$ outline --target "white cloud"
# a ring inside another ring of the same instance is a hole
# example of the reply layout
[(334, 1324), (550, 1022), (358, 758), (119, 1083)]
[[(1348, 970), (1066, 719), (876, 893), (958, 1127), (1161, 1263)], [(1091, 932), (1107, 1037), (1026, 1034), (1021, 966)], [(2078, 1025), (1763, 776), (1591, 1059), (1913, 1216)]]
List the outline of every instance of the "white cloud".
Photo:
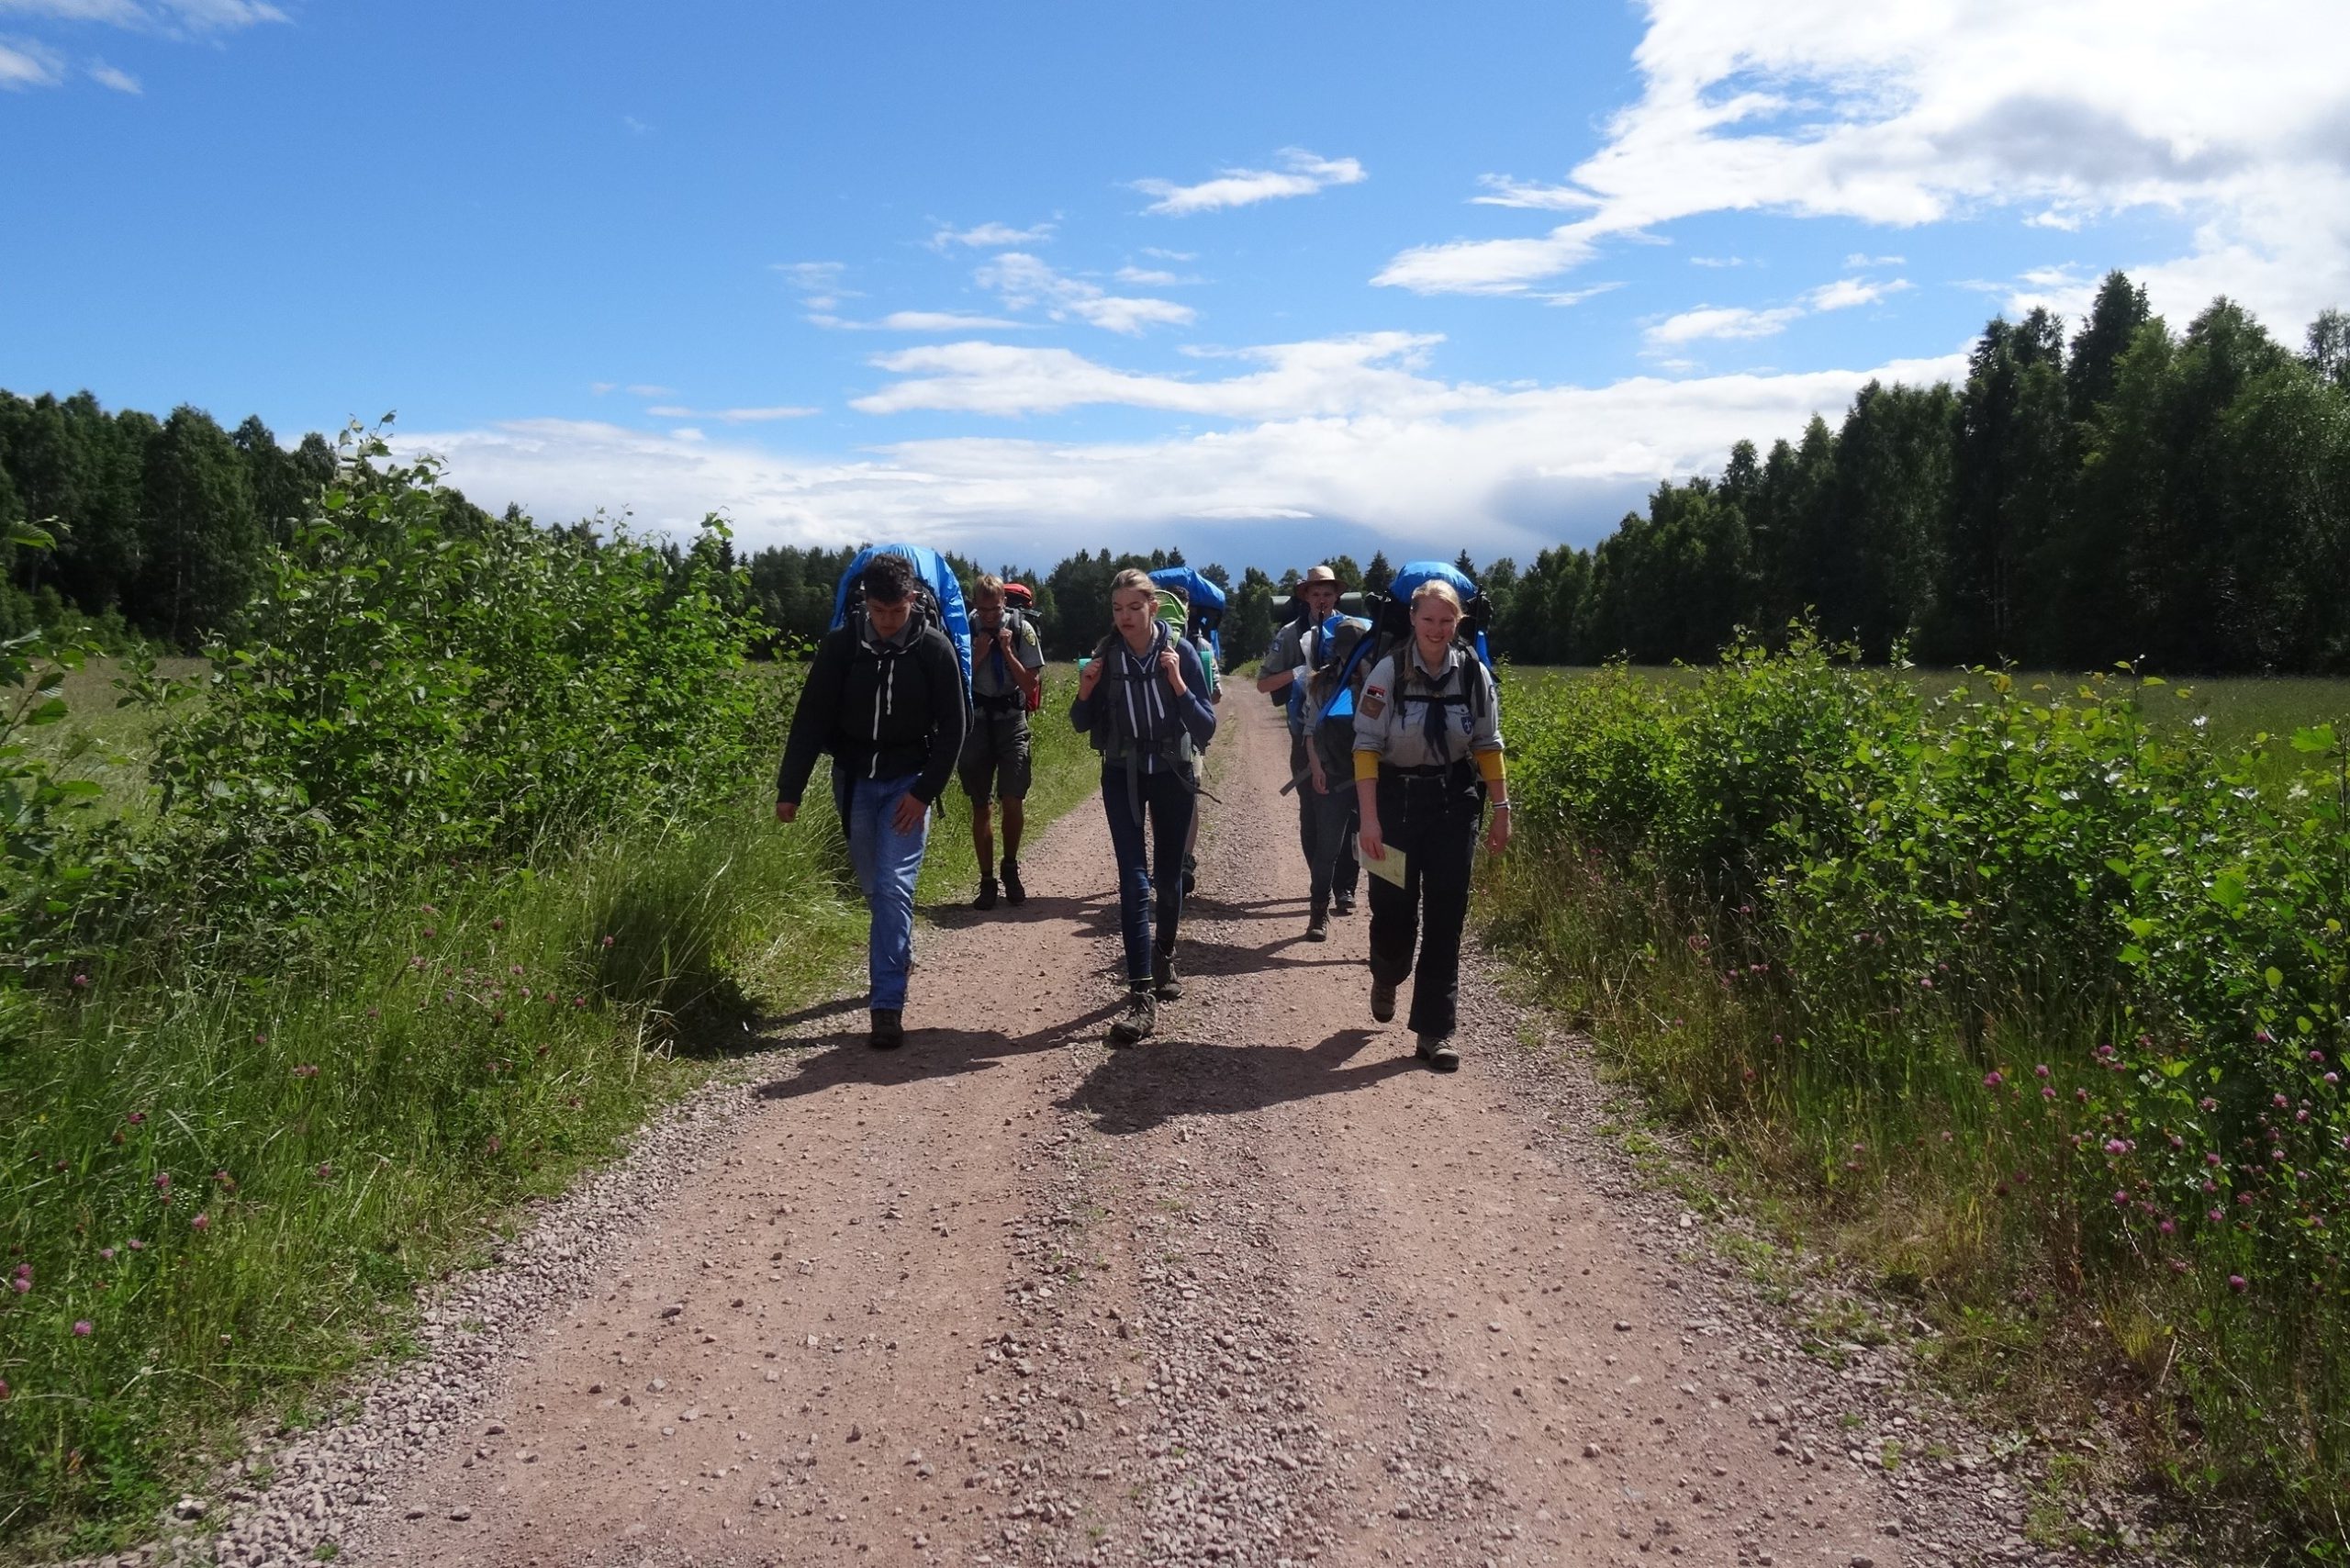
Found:
[[(1923, 382), (1964, 374), (1964, 355), (1792, 375), (1673, 379), (1647, 375), (1596, 387), (1557, 386), (1510, 390), (1451, 385), (1414, 373), (1406, 346), (1392, 344), (1384, 360), (1358, 339), (1250, 351), (1260, 365), (1219, 384), (1126, 377), (1118, 386), (1150, 408), (1175, 397), (1255, 412), (1239, 427), (1169, 439), (1108, 443), (968, 438), (896, 442), (842, 457), (789, 455), (723, 441), (692, 441), (603, 423), (543, 420), (400, 437), (402, 448), (447, 454), (452, 481), (493, 510), (514, 499), (549, 521), (630, 510), (643, 522), (687, 527), (712, 510), (729, 513), (745, 546), (897, 538), (1034, 561), (1136, 538), (1216, 549), (1229, 564), (1279, 565), (1300, 537), (1253, 520), (1312, 521), (1316, 542), (1363, 530), (1365, 549), (1528, 557), (1561, 538), (1595, 538), (1661, 477), (1717, 469), (1735, 440), (1795, 436), (1814, 411), (1835, 418), (1866, 380)], [(1000, 366), (1004, 376), (1119, 378), (1123, 374), (1067, 355)]]
[(89, 73), (93, 80), (113, 90), (133, 95), (141, 95), (142, 88), (138, 80), (128, 73), (101, 62), (90, 64)]
[(1265, 368), (1218, 380), (1200, 381), (1114, 370), (1068, 350), (974, 342), (904, 350), (878, 357), (876, 366), (904, 378), (851, 404), (860, 411), (879, 415), (923, 409), (1008, 416), (1053, 412), (1081, 405), (1105, 404), (1240, 420), (1332, 415), (1376, 406), (1393, 412), (1436, 412), (1461, 406), (1463, 395), (1411, 374), (1440, 338), (1396, 331), (1284, 344), (1194, 357), (1246, 360)]
[(1516, 208), (1559, 210), (1584, 210), (1599, 206), (1598, 198), (1590, 193), (1571, 186), (1545, 185), (1490, 174), (1480, 177), (1480, 184), (1486, 187), (1487, 194), (1472, 197), (1472, 204)]
[(1001, 249), (1049, 241), (1055, 236), (1056, 223), (1046, 222), (1024, 229), (999, 222), (984, 222), (968, 230), (941, 229), (934, 232), (929, 242), (933, 248), (943, 250), (952, 244), (976, 248)]
[(1197, 313), (1190, 307), (1154, 297), (1112, 296), (1092, 283), (1062, 275), (1043, 261), (1021, 252), (1007, 252), (978, 269), (974, 275), (980, 286), (996, 291), (1008, 310), (1042, 308), (1056, 321), (1072, 317), (1110, 331), (1135, 335), (1154, 325), (1185, 325), (1194, 319)]
[(755, 423), (809, 417), (821, 413), (822, 409), (814, 407), (789, 406), (699, 410), (682, 406), (662, 405), (648, 407), (645, 411), (648, 416), (665, 419), (714, 419), (730, 423)]
[(1771, 211), (1907, 228), (2009, 208), (2076, 221), (2139, 207), (2181, 216), (2196, 225), (2189, 255), (2132, 265), (2167, 309), (2199, 308), (2217, 284), (2266, 317), (2295, 322), (2350, 290), (2350, 116), (2344, 111), (2340, 63), (2350, 50), (2350, 8), (2336, 0), (2243, 0), (2226, 6), (2115, 0), (1922, 0), (1858, 12), (1845, 0), (1648, 0), (1649, 27), (1635, 54), (1641, 96), (1606, 123), (1604, 145), (1555, 187), (1488, 180), (1486, 203), (1589, 210), (1543, 234), (1420, 245), (1395, 255), (1375, 281), (1422, 292), (1516, 293), (1588, 261), (1601, 244), (1704, 212)]
[(1707, 339), (1739, 341), (1775, 335), (1805, 313), (1799, 307), (1781, 307), (1764, 309), (1707, 306), (1678, 313), (1646, 330), (1645, 337), (1652, 348), (1674, 347)]
[(807, 319), (822, 328), (842, 330), (881, 330), (914, 333), (997, 330), (1025, 330), (1032, 324), (971, 312), (901, 310), (891, 312), (876, 320), (855, 320), (822, 313), (811, 314)]
[(1747, 258), (1736, 256), (1716, 256), (1692, 255), (1689, 259), (1691, 265), (1717, 269), (1740, 267), (1748, 264)]
[(785, 279), (788, 285), (800, 294), (807, 308), (822, 313), (832, 310), (845, 298), (858, 297), (856, 292), (841, 286), (845, 269), (844, 263), (833, 261), (770, 263), (770, 268)]
[(1809, 310), (1820, 312), (1848, 308), (1875, 303), (1893, 294), (1908, 291), (1912, 286), (1905, 279), (1894, 279), (1882, 282), (1848, 278), (1817, 287), (1805, 297)]
[(650, 133), (654, 128), (648, 123), (632, 115), (624, 115), (621, 117), (623, 127), (634, 134), (641, 136)]
[(1158, 178), (1134, 181), (1133, 188), (1158, 197), (1145, 211), (1164, 216), (1180, 216), (1249, 205), (1268, 200), (1312, 195), (1331, 186), (1361, 183), (1368, 174), (1355, 158), (1326, 159), (1301, 148), (1288, 148), (1278, 153), (1276, 170), (1226, 169), (1216, 177), (1195, 185), (1181, 185)]
[[(1793, 303), (1766, 308), (1704, 306), (1673, 315), (1648, 328), (1644, 335), (1652, 353), (1707, 340), (1745, 341), (1775, 335), (1807, 315), (1854, 308), (1874, 303), (1912, 287), (1905, 278), (1881, 281), (1846, 278), (1816, 287)], [(1686, 368), (1687, 361), (1668, 361), (1672, 368)]]
[(630, 394), (642, 398), (664, 398), (675, 395), (676, 388), (655, 384), (640, 383), (629, 385), (626, 389)]
[(212, 33), (237, 30), (266, 23), (287, 23), (285, 12), (261, 0), (156, 0), (144, 6), (137, 0), (0, 0), (0, 14), (15, 14), (72, 23), (93, 23), (141, 31)]
[(1608, 281), (1575, 289), (1538, 293), (1535, 297), (1554, 307), (1570, 307), (1580, 304), (1586, 300), (1616, 290), (1624, 286), (1621, 281)]
[(1876, 267), (1897, 266), (1906, 264), (1906, 257), (1899, 255), (1870, 255), (1864, 252), (1852, 252), (1845, 258), (1843, 265), (1847, 270), (1864, 270)]
[(0, 89), (12, 91), (59, 85), (63, 79), (62, 62), (54, 53), (33, 40), (0, 37)]
[(1136, 286), (1181, 286), (1200, 284), (1203, 280), (1199, 276), (1178, 274), (1161, 269), (1141, 268), (1125, 264), (1114, 274), (1119, 282)]
[(615, 389), (617, 384), (610, 381), (597, 381), (589, 383), (589, 389), (594, 396), (601, 397)]

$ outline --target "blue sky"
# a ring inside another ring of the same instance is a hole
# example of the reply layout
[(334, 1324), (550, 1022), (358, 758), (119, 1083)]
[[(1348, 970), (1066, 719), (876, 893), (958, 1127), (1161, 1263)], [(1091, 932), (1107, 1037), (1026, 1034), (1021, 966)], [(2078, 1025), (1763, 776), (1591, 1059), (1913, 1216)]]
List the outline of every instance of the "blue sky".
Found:
[(261, 414), (285, 437), (386, 412), (477, 500), (564, 519), (600, 510), (664, 527), (722, 510), (748, 543), (909, 537), (1040, 565), (1077, 546), (1180, 543), (1198, 557), (1278, 566), (1328, 551), (1495, 555), (1595, 538), (1657, 478), (1714, 468), (1731, 440), (1794, 434), (1814, 409), (1834, 416), (1865, 378), (1946, 375), (1989, 314), (2044, 303), (2077, 314), (2103, 268), (2127, 266), (2179, 322), (2224, 289), (2294, 340), (2319, 307), (2350, 300), (2350, 119), (2334, 73), (2350, 26), (2339, 0), (2240, 0), (2227, 5), (1696, 0), (1584, 5), (1184, 6), (381, 4), (345, 0), (0, 0), (0, 386), (96, 392), (108, 405)]

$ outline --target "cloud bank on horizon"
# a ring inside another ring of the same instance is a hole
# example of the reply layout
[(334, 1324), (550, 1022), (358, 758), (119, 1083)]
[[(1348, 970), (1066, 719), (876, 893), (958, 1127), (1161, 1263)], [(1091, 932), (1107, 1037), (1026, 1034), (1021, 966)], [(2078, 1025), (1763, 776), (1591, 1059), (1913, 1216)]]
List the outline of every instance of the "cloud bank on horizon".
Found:
[[(416, 425), (398, 444), (440, 452), (474, 498), (552, 518), (622, 513), (664, 528), (723, 512), (745, 544), (904, 537), (1041, 563), (1079, 548), (1216, 541), (1229, 565), (1281, 565), (1330, 532), (1399, 554), (1466, 547), (1482, 559), (1597, 538), (1657, 480), (1717, 469), (1735, 440), (1792, 437), (1869, 382), (1955, 377), (1985, 315), (2042, 305), (2077, 318), (2108, 267), (2127, 268), (2177, 327), (2224, 292), (2292, 342), (2319, 308), (2350, 302), (2350, 108), (2337, 84), (2350, 28), (2343, 0), (1932, 0), (1859, 10), (1841, 0), (1639, 0), (1629, 17), (1582, 18), (1529, 55), (1521, 86), (1556, 73), (1563, 113), (1515, 118), (1403, 28), (1363, 44), (1374, 70), (1327, 73), (1287, 95), (1244, 92), (1210, 125), (1139, 106), (1121, 121), (1080, 89), (1107, 75), (1111, 99), (1183, 72), (1111, 33), (1028, 81), (1038, 123), (1085, 135), (1013, 134), (1022, 158), (974, 158), (955, 182), (920, 183), (970, 115), (1017, 112), (968, 84), (987, 73), (949, 49), (931, 76), (856, 33), (809, 60), (875, 61), (908, 110), (907, 141), (824, 185), (856, 148), (698, 125), (694, 100), (599, 105), (609, 162), (638, 158), (677, 240), (658, 267), (584, 266), (570, 294), (528, 247), (482, 247), (444, 286), (494, 296), (475, 375), (394, 388)], [(203, 73), (351, 21), (287, 0), (0, 0), (0, 109), (77, 100), (161, 118)], [(752, 252), (731, 235), (767, 164), (802, 179)], [(532, 220), (558, 234), (593, 224), (606, 174), (591, 161), (582, 190)], [(1016, 17), (994, 31), (1021, 58), (1069, 36)], [(1415, 74), (1454, 99), (1424, 106), (1387, 86)], [(539, 358), (577, 366), (566, 383), (509, 369)], [(700, 226), (688, 195), (701, 176), (714, 196)], [(1310, 56), (1328, 41), (1304, 21), (1293, 49)], [(1550, 16), (1529, 3), (1499, 28)]]

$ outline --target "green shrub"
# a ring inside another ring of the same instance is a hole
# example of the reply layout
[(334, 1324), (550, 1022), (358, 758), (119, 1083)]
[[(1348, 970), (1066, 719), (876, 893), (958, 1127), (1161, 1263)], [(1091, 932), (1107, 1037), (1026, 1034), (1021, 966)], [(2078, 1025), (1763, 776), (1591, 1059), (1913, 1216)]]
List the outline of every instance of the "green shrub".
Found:
[(2350, 1479), (2350, 1379), (2341, 1234), (2350, 1220), (2350, 1116), (2338, 1075), (2349, 1031), (2350, 756), (2330, 725), (2232, 754), (2144, 709), (2177, 698), (2158, 682), (2110, 677), (2031, 686), (1984, 670), (1929, 701), (1898, 676), (1849, 666), (1801, 636), (1780, 655), (1737, 648), (1694, 683), (1647, 680), (1620, 669), (1511, 692), (1508, 731), (1530, 862), (1494, 879), (1494, 931), (1531, 951), (1672, 1109), (1733, 1139), (1759, 1171), (1799, 1180), (1846, 1223), (1876, 1229), (1891, 1253), (1940, 1250), (1923, 1268), (1954, 1299), (1999, 1302), (2054, 1283), (2169, 1350), (2207, 1440), (2180, 1449), (2210, 1479), (2256, 1478), (2311, 1501)]

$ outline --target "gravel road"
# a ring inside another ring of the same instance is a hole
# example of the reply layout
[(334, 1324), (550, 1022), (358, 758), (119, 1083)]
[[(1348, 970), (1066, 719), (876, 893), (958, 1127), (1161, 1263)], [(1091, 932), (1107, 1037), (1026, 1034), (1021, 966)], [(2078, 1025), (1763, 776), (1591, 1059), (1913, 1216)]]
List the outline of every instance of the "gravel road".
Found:
[(1033, 848), (1024, 910), (939, 910), (923, 934), (903, 1051), (870, 1052), (853, 1002), (781, 1021), (743, 1081), (712, 1087), (648, 1127), (632, 1158), (547, 1208), (500, 1260), (431, 1308), (424, 1356), (368, 1390), (341, 1426), (258, 1445), (181, 1531), (138, 1560), (466, 1564), (1561, 1563), (1876, 1564), (2054, 1561), (2021, 1535), (2033, 1462), (1971, 1429), (1913, 1386), (1902, 1350), (1851, 1344), (1817, 1357), (1787, 1305), (1766, 1304), (1707, 1217), (1645, 1182), (1599, 1129), (1606, 1098), (1579, 1044), (1514, 1005), (1484, 970), (1468, 978), (1457, 1076), (1423, 1070), (1404, 1031), (1370, 1020), (1361, 914), (1310, 945), (1279, 714), (1245, 694), (1225, 707), (1200, 893), (1184, 933), (1190, 991), (1139, 1047), (1102, 1045), (1119, 991), (1113, 881), (1100, 808), (1081, 806)]

